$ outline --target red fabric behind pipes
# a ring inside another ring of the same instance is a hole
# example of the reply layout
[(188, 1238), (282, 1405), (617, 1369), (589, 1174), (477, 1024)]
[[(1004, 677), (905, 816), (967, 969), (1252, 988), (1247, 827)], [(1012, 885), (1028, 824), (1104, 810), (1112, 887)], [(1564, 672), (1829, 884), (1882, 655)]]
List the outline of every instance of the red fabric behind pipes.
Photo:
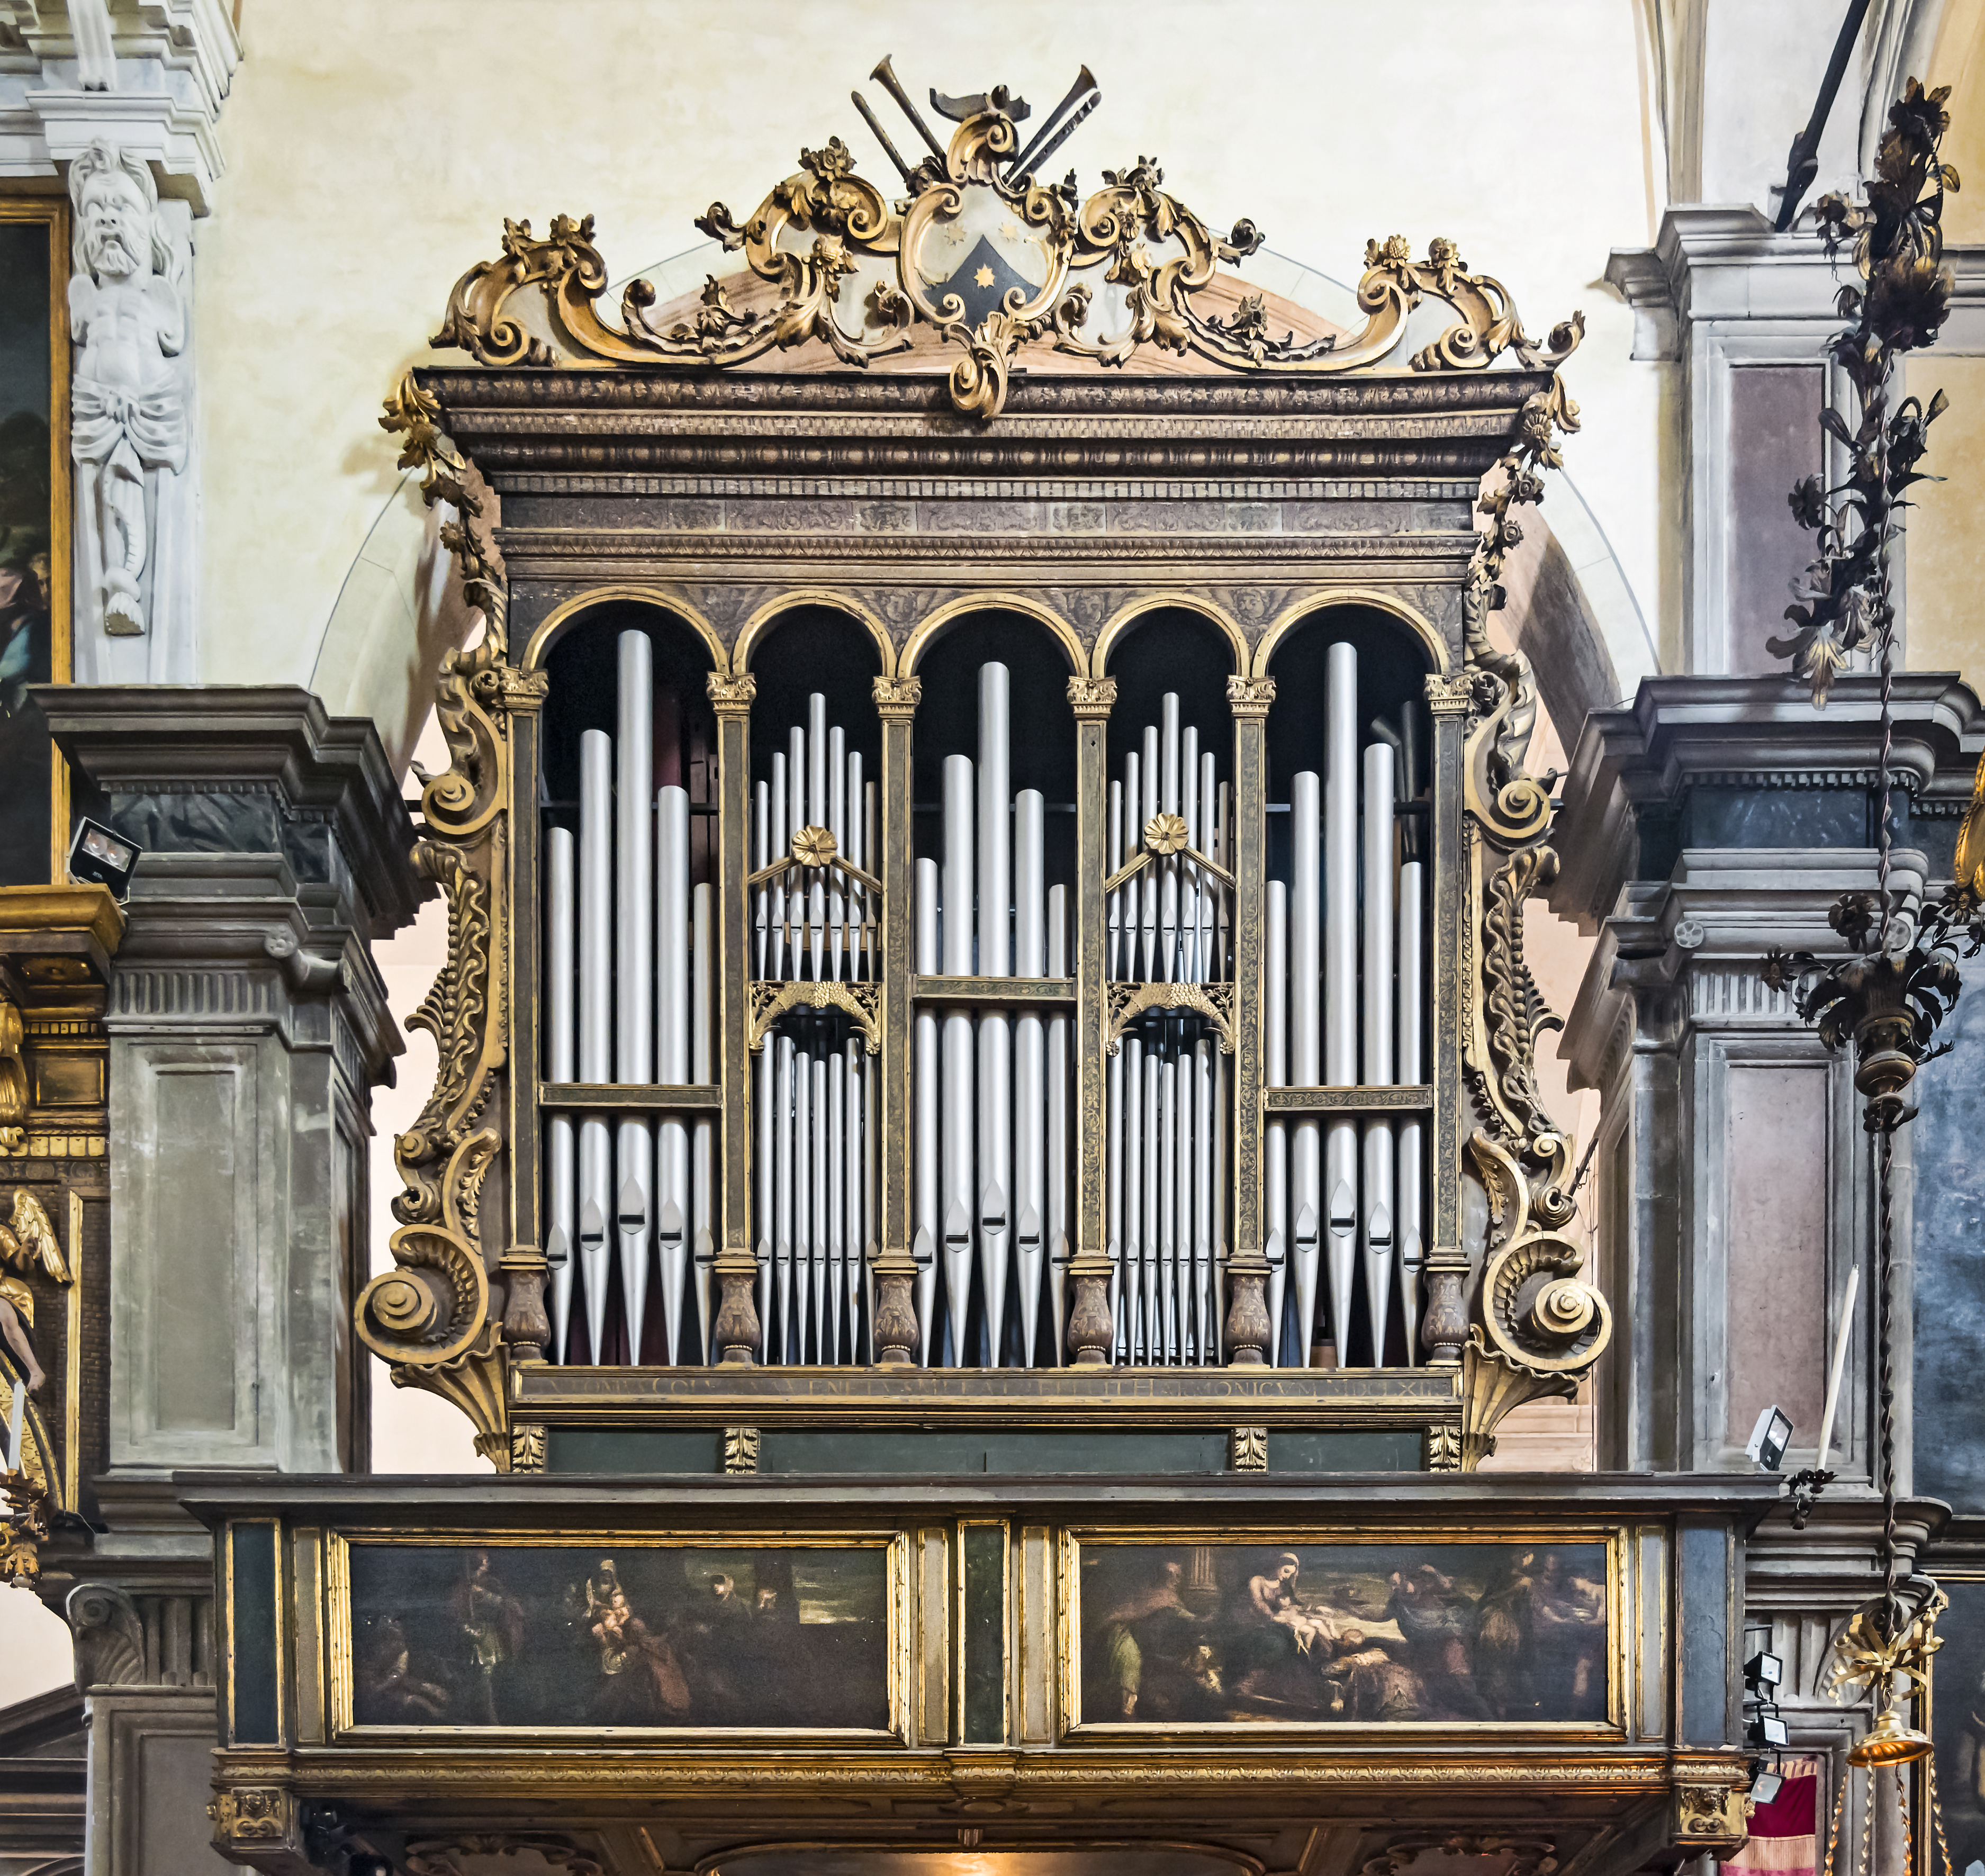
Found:
[(1758, 1876), (1811, 1876), (1816, 1866), (1819, 1784), (1816, 1760), (1805, 1759), (1783, 1760), (1781, 1768), (1785, 1781), (1778, 1797), (1770, 1804), (1756, 1806), (1748, 1820), (1750, 1841), (1738, 1854), (1722, 1865), (1727, 1870), (1756, 1872)]

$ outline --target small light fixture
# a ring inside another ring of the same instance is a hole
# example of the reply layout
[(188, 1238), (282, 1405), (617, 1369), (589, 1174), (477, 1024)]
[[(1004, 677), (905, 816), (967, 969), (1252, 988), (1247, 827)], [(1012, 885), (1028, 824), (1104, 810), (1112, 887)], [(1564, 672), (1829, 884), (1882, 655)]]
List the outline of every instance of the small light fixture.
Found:
[(1768, 1651), (1761, 1651), (1751, 1657), (1745, 1664), (1743, 1671), (1745, 1679), (1755, 1688), (1775, 1688), (1782, 1684), (1783, 1671), (1782, 1659)]
[(1755, 1762), (1750, 1794), (1754, 1806), (1767, 1806), (1775, 1802), (1780, 1795), (1785, 1781), (1780, 1773), (1760, 1760)]
[(1764, 1472), (1775, 1472), (1779, 1471), (1794, 1424), (1778, 1406), (1772, 1405), (1762, 1410), (1745, 1451)]
[(1746, 1743), (1752, 1747), (1782, 1750), (1789, 1745), (1788, 1729), (1775, 1706), (1759, 1704), (1749, 1721), (1745, 1734)]
[(131, 877), (143, 849), (98, 822), (84, 817), (78, 825), (68, 859), (70, 877), (78, 883), (99, 884), (107, 888), (120, 903), (127, 896)]

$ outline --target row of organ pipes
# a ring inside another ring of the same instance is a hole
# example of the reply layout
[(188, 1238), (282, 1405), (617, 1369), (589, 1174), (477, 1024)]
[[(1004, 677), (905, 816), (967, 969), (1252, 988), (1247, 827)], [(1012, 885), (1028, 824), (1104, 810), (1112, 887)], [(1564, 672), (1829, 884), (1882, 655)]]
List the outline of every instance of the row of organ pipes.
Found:
[[(936, 997), (919, 1000), (912, 1027), (915, 1303), (925, 1366), (1055, 1366), (1064, 1361), (1073, 1223), (1072, 1004), (974, 1006)], [(1413, 805), (1425, 776), (1416, 706), (1361, 727), (1355, 644), (1328, 648), (1322, 769), (1296, 774), (1288, 804), (1289, 877), (1266, 884), (1264, 1080), (1270, 1088), (1422, 1084), (1426, 1065), (1426, 883)], [(712, 888), (690, 882), (689, 799), (680, 785), (655, 785), (650, 640), (620, 634), (616, 729), (581, 736), (579, 830), (549, 829), (546, 1067), (549, 1082), (710, 1083), (716, 1020)], [(1107, 1232), (1118, 1363), (1174, 1367), (1221, 1363), (1230, 1218), (1231, 1065), (1212, 1020), (1177, 1000), (1130, 1022), (1106, 1066)], [(782, 1016), (753, 1061), (753, 1189), (764, 1360), (847, 1366), (872, 1360), (881, 1123), (877, 1061), (847, 1015), (806, 1010)], [(709, 1360), (715, 1129), (707, 1110), (682, 1118), (553, 1113), (546, 1121), (547, 1248), (559, 1358)], [(1305, 1367), (1325, 1331), (1345, 1360), (1361, 1287), (1369, 1360), (1383, 1363), (1396, 1285), (1409, 1362), (1415, 1358), (1426, 1170), (1423, 1118), (1400, 1113), (1271, 1113), (1265, 1125), (1264, 1210), (1274, 1362)], [(1046, 882), (1043, 796), (1011, 787), (1009, 673), (991, 662), (979, 668), (977, 749), (943, 756), (941, 856), (915, 862), (914, 967), (919, 978), (1070, 978), (1071, 886)], [(752, 789), (751, 963), (757, 980), (878, 981), (882, 907), (855, 875), (881, 869), (875, 785), (817, 694)], [(1136, 859), (1157, 817), (1177, 817), (1150, 859), (1105, 895), (1105, 971), (1113, 983), (1231, 986), (1234, 933), (1233, 795), (1169, 693), (1109, 780), (1107, 842), (1112, 880)], [(826, 829), (843, 866), (801, 864), (794, 843), (804, 829)]]
[[(1356, 646), (1338, 640), (1328, 650), (1324, 770), (1295, 775), (1288, 804), (1290, 879), (1267, 884), (1264, 1078), (1268, 1088), (1420, 1086), (1425, 1072), (1425, 879), (1416, 824), (1409, 815), (1404, 842), (1397, 840), (1396, 804), (1418, 796), (1417, 706), (1403, 705), (1399, 728), (1376, 722), (1369, 742), (1359, 733)], [(1278, 1366), (1308, 1366), (1311, 1337), (1321, 1326), (1319, 1285), (1327, 1285), (1328, 1321), (1341, 1358), (1349, 1353), (1359, 1262), (1373, 1364), (1384, 1361), (1395, 1273), (1399, 1279), (1408, 1362), (1412, 1361), (1423, 1249), (1424, 1121), (1416, 1112), (1398, 1115), (1270, 1115), (1265, 1138), (1265, 1215), (1273, 1360)], [(1283, 1346), (1291, 1321), (1297, 1346)], [(1292, 1277), (1295, 1310), (1285, 1310)]]
[[(678, 780), (657, 788), (652, 646), (644, 632), (619, 634), (614, 731), (589, 728), (580, 736), (579, 830), (554, 825), (546, 833), (546, 1078), (549, 1082), (644, 1086), (712, 1082), (716, 995), (714, 905), (709, 883), (691, 886), (690, 800)], [(553, 1347), (562, 1360), (569, 1344), (576, 1296), (581, 1306), (586, 1358), (597, 1365), (617, 1346), (634, 1363), (659, 1334), (662, 1361), (707, 1360), (711, 1323), (715, 1131), (713, 1115), (585, 1113), (553, 1112), (546, 1125), (547, 1262), (552, 1266)]]
[[(1221, 1361), (1227, 1249), (1227, 1059), (1214, 1027), (1203, 1015), (1151, 1014), (1127, 1029), (1107, 1065), (1107, 1235), (1117, 1361), (1136, 1365), (1210, 1365)], [(1114, 982), (1224, 983), (1230, 981), (1231, 805), (1229, 788), (1217, 782), (1215, 755), (1199, 750), (1196, 728), (1182, 725), (1177, 694), (1164, 694), (1159, 724), (1146, 725), (1109, 787), (1108, 852), (1111, 879), (1119, 879), (1162, 817), (1177, 817), (1184, 846), (1154, 858), (1106, 897), (1106, 969)]]
[[(863, 1337), (873, 1306), (878, 1081), (861, 1037), (845, 1017), (801, 1015), (784, 1017), (755, 1059), (754, 1165), (759, 1273), (757, 1306), (767, 1361), (850, 1366), (872, 1358)], [(771, 753), (768, 778), (754, 785), (752, 938), (754, 973), (760, 981), (865, 982), (879, 977), (879, 910), (861, 883), (841, 868), (783, 865), (804, 829), (823, 829), (833, 837), (835, 854), (860, 870), (875, 848), (875, 792), (841, 725), (828, 727), (826, 698), (811, 695), (805, 725), (790, 726), (784, 748)]]

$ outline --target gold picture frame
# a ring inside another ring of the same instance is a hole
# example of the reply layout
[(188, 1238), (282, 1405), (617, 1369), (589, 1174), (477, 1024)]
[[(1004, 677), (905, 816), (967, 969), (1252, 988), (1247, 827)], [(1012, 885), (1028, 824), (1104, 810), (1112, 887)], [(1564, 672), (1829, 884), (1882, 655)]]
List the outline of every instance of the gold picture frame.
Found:
[[(1400, 1740), (1529, 1736), (1623, 1742), (1627, 1738), (1627, 1702), (1635, 1666), (1628, 1659), (1628, 1531), (1624, 1525), (1502, 1523), (1476, 1528), (1449, 1526), (1416, 1531), (1354, 1521), (1329, 1529), (1271, 1528), (1197, 1528), (1067, 1527), (1060, 1531), (1057, 1565), (1058, 1687), (1062, 1738), (1077, 1743), (1184, 1734), (1215, 1737), (1343, 1741), (1375, 1733)], [(1395, 1551), (1423, 1561), (1427, 1552), (1496, 1548), (1567, 1549), (1597, 1547), (1603, 1552), (1605, 1689), (1602, 1717), (1399, 1720), (1300, 1716), (1291, 1718), (1101, 1717), (1084, 1713), (1083, 1696), (1087, 1660), (1082, 1581), (1084, 1558), (1112, 1551), (1233, 1552)]]
[[(71, 266), (71, 209), (66, 195), (35, 191), (0, 193), (0, 230), (30, 225), (45, 230), (47, 256), (46, 328), (50, 382), (48, 394), (49, 516), (48, 526), (50, 679), (59, 684), (73, 681), (72, 500), (69, 427), (71, 363), (66, 299)], [(47, 756), (51, 768), (48, 868), (45, 880), (22, 883), (59, 883), (65, 878), (69, 815), (67, 765), (52, 742)], [(0, 347), (8, 335), (0, 331)]]
[[(900, 1529), (869, 1528), (764, 1531), (708, 1529), (657, 1533), (610, 1528), (584, 1530), (482, 1529), (410, 1534), (387, 1528), (352, 1528), (325, 1533), (322, 1577), (324, 1736), (331, 1744), (371, 1743), (383, 1740), (502, 1742), (505, 1747), (568, 1746), (576, 1740), (657, 1740), (715, 1746), (750, 1742), (783, 1746), (907, 1747), (912, 1637), (909, 1602), (909, 1534)], [(357, 1609), (353, 1586), (353, 1552), (370, 1547), (392, 1550), (530, 1552), (579, 1550), (617, 1557), (656, 1552), (818, 1552), (859, 1550), (880, 1552), (884, 1563), (885, 1723), (883, 1726), (724, 1725), (693, 1722), (623, 1724), (602, 1722), (502, 1723), (432, 1722), (361, 1723), (355, 1718)]]

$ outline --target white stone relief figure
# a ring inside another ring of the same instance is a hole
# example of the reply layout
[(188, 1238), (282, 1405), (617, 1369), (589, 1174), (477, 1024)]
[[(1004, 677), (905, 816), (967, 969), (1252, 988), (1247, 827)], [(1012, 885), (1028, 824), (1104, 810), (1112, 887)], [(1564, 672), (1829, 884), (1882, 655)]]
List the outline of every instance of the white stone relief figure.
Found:
[(69, 304), (74, 357), (71, 418), (72, 454), (76, 469), (76, 679), (83, 682), (184, 681), (191, 671), (190, 425), (189, 378), (181, 361), (188, 339), (185, 264), (146, 162), (99, 139), (72, 162), (69, 181), (76, 218)]

